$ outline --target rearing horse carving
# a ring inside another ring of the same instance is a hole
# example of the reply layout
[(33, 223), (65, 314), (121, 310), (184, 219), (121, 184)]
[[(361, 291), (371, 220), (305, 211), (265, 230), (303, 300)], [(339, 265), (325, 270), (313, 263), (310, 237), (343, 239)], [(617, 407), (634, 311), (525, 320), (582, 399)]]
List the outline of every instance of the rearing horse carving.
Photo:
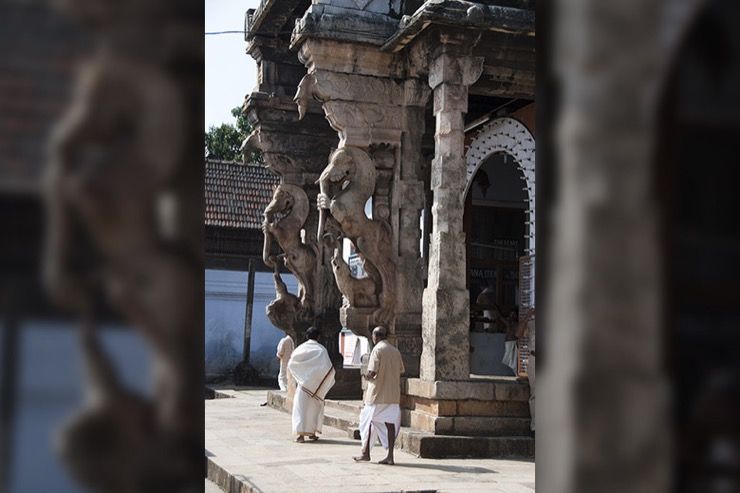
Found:
[(316, 253), (313, 248), (303, 243), (301, 239), (301, 229), (309, 216), (309, 200), (303, 189), (295, 185), (287, 184), (280, 184), (275, 190), (272, 200), (264, 212), (263, 233), (264, 231), (263, 260), (267, 266), (276, 268), (276, 257), (270, 252), (273, 236), (284, 253), (283, 258), (286, 266), (297, 278), (299, 285), (299, 291), (298, 296), (304, 309), (312, 311), (314, 300), (313, 274), (316, 264)]
[[(394, 319), (395, 297), (395, 265), (392, 246), (392, 230), (387, 222), (368, 218), (365, 213), (365, 204), (374, 193), (377, 174), (374, 163), (368, 154), (359, 148), (349, 147), (342, 147), (331, 154), (328, 166), (323, 171), (319, 179), (320, 193), (316, 201), (321, 214), (325, 214), (324, 209), (328, 209), (333, 217), (339, 224), (344, 235), (352, 241), (370, 264), (377, 269), (382, 286), (378, 286), (380, 307), (375, 311), (375, 320), (380, 323), (389, 323)], [(322, 225), (325, 221), (320, 218), (318, 237), (323, 237)], [(352, 293), (342, 293), (348, 296)]]

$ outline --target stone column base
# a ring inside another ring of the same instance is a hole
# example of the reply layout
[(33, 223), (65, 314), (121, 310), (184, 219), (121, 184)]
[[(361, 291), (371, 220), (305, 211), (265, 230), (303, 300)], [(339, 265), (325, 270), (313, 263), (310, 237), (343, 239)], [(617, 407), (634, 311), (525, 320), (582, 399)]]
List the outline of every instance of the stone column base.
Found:
[(501, 437), (513, 437), (530, 436), (529, 387), (527, 382), (518, 381), (515, 377), (483, 377), (460, 381), (427, 381), (416, 378), (402, 379), (402, 425), (415, 430), (441, 435)]

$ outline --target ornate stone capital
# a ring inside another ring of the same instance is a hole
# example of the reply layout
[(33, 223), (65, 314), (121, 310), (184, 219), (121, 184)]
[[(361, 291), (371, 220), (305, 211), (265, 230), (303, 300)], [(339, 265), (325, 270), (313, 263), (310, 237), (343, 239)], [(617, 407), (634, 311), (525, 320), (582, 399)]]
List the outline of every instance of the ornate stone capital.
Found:
[(443, 83), (465, 86), (469, 86), (476, 82), (483, 72), (484, 57), (460, 56), (453, 53), (442, 52), (431, 62), (429, 70), (429, 85), (433, 90)]
[(248, 119), (255, 129), (242, 145), (242, 150), (259, 149), (263, 153), (265, 164), (270, 170), (286, 178), (291, 177), (288, 182), (314, 184), (306, 178), (298, 178), (300, 174), (314, 176), (322, 170), (326, 163), (331, 148), (337, 146), (336, 136), (325, 120), (321, 107), (316, 103), (307, 107), (302, 120), (292, 100), (288, 98), (271, 96), (263, 93), (253, 93), (247, 100), (245, 106)]

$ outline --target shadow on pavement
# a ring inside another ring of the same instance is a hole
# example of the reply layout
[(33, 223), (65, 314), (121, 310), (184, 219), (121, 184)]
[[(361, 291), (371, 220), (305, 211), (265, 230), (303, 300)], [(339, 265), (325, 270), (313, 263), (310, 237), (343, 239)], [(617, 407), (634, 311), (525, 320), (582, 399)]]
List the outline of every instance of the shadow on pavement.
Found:
[(340, 440), (336, 439), (329, 439), (321, 438), (316, 441), (312, 441), (308, 440), (302, 444), (305, 445), (309, 445), (313, 444), (318, 445), (324, 444), (345, 445), (349, 445), (360, 448), (361, 444), (359, 442), (355, 443), (351, 441)]
[(498, 474), (498, 472), (493, 470), (481, 467), (472, 467), (448, 465), (424, 464), (412, 464), (395, 462), (394, 467), (419, 468), (426, 469), (432, 469), (449, 472), (460, 473), (474, 473), (478, 474), (483, 473), (487, 473)]

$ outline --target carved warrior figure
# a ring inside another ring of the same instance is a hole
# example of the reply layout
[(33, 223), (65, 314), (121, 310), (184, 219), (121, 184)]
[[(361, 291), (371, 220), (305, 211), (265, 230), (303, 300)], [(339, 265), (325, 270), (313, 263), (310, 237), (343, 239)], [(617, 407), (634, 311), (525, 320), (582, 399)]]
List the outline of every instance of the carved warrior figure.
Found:
[(266, 265), (275, 268), (275, 257), (271, 252), (272, 238), (274, 238), (284, 253), (282, 257), (287, 268), (297, 277), (299, 285), (299, 296), (303, 309), (310, 313), (314, 310), (314, 300), (313, 277), (316, 266), (317, 253), (315, 249), (303, 243), (301, 239), (301, 229), (309, 216), (309, 202), (306, 193), (299, 186), (288, 184), (280, 184), (275, 190), (272, 200), (265, 210), (263, 226), (264, 238), (263, 259)]
[[(390, 323), (394, 317), (395, 299), (395, 266), (392, 247), (392, 231), (388, 222), (368, 218), (365, 213), (365, 204), (374, 192), (377, 172), (374, 163), (368, 154), (360, 149), (351, 147), (342, 147), (331, 154), (329, 164), (319, 177), (320, 193), (317, 198), (317, 204), (322, 216), (327, 208), (340, 226), (343, 234), (353, 242), (366, 259), (369, 271), (376, 270), (380, 278), (380, 282), (375, 291), (379, 295), (379, 307), (374, 314), (377, 323)], [(354, 298), (353, 293), (345, 292), (340, 284), (340, 289), (349, 301)], [(320, 217), (318, 237), (322, 237), (321, 225), (326, 221)]]

